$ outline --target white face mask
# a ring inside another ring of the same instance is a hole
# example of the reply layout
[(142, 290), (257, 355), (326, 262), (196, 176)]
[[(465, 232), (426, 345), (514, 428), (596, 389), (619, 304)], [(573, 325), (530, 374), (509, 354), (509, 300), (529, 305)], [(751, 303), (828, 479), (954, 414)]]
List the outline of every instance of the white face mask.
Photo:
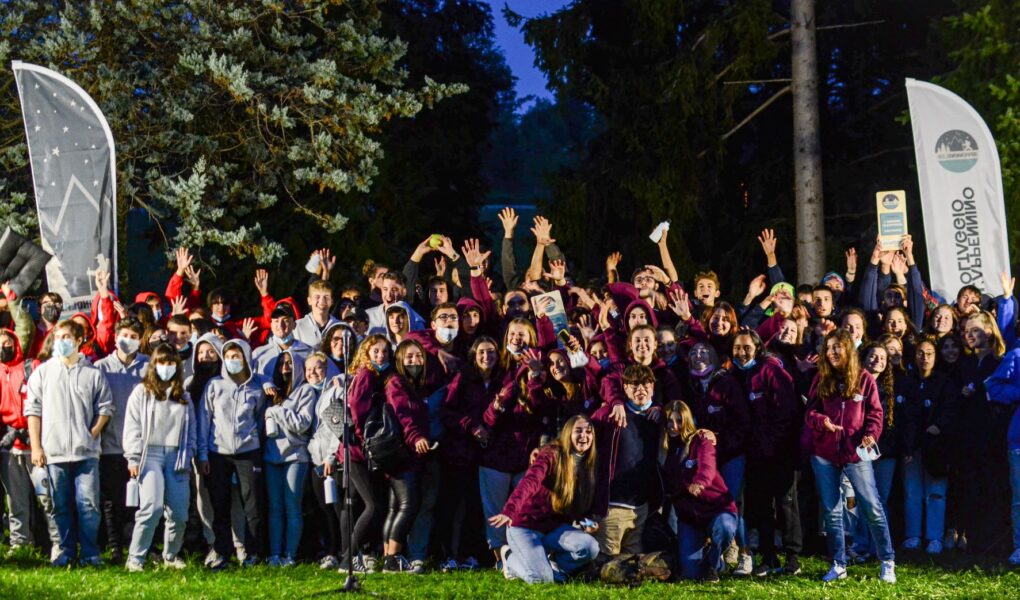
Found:
[(240, 359), (224, 359), (224, 365), (226, 369), (229, 374), (234, 375), (241, 373), (243, 369), (243, 361)]
[(868, 462), (874, 461), (881, 457), (881, 454), (877, 445), (877, 444), (867, 448), (863, 446), (858, 446), (856, 450), (857, 454), (861, 461)]
[(436, 330), (436, 338), (443, 344), (447, 344), (453, 341), (456, 337), (458, 333), (458, 329), (449, 327), (441, 327)]
[(177, 368), (175, 364), (156, 364), (156, 371), (159, 379), (165, 382), (173, 378), (176, 373)]
[(53, 348), (54, 354), (62, 358), (68, 358), (72, 356), (77, 349), (73, 340), (69, 339), (59, 339), (54, 341)]
[(121, 337), (118, 337), (116, 342), (118, 350), (125, 354), (129, 355), (137, 352), (140, 346), (140, 340), (124, 336)]

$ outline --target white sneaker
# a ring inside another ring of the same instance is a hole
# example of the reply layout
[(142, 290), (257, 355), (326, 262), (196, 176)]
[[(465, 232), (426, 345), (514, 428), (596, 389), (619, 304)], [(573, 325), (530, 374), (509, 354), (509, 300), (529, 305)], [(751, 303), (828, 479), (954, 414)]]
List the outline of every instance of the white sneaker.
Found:
[(881, 563), (879, 578), (885, 583), (894, 584), (896, 583), (895, 564), (893, 560), (886, 560)]
[(216, 551), (215, 549), (210, 549), (206, 556), (204, 560), (204, 565), (208, 567), (209, 566), (215, 563), (219, 563), (222, 558)]
[(943, 543), (939, 540), (931, 540), (928, 544), (926, 548), (926, 552), (930, 555), (937, 555), (942, 553), (943, 547)]
[(128, 572), (133, 573), (139, 573), (144, 571), (144, 567), (143, 563), (133, 558), (128, 558), (125, 563), (125, 567)]
[(510, 571), (508, 567), (508, 559), (511, 553), (510, 545), (503, 545), (500, 549), (500, 555), (502, 566), (502, 570), (503, 574), (506, 579), (512, 579)]
[(54, 544), (51, 546), (50, 557), (50, 561), (55, 562), (61, 556), (62, 552), (58, 544)]
[(425, 570), (425, 564), (423, 560), (411, 560), (410, 563), (410, 574), (424, 574)]
[(917, 537), (911, 537), (905, 540), (902, 547), (907, 550), (914, 550), (919, 549), (921, 544), (921, 540)]
[(749, 554), (740, 554), (738, 558), (737, 565), (732, 574), (735, 576), (748, 576), (752, 574), (754, 566), (753, 561), (753, 557)]
[(1015, 566), (1020, 566), (1020, 548), (1016, 549), (1011, 555), (1008, 560), (1010, 565)]
[(335, 569), (339, 567), (339, 561), (335, 556), (331, 555), (327, 555), (321, 559), (320, 564), (320, 569)]
[(187, 567), (187, 563), (177, 555), (170, 556), (165, 554), (162, 558), (162, 567), (178, 570), (182, 570)]
[(723, 554), (723, 558), (725, 565), (732, 567), (736, 567), (739, 561), (739, 551), (735, 542), (732, 542), (725, 550)]
[(846, 568), (835, 563), (833, 563), (830, 569), (822, 578), (822, 582), (827, 583), (847, 578), (847, 572)]

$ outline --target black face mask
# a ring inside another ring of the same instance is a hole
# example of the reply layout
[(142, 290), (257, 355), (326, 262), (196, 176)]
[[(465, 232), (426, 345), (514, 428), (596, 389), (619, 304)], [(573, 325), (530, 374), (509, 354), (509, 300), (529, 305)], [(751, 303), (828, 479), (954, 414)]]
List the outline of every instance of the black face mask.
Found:
[(405, 365), (405, 370), (408, 375), (413, 378), (417, 379), (423, 371), (423, 365)]
[(43, 320), (50, 323), (55, 323), (59, 319), (61, 308), (53, 304), (45, 306), (42, 310), (41, 315)]
[(220, 365), (218, 361), (216, 362), (196, 362), (195, 367), (195, 372), (200, 375), (205, 376), (210, 376), (220, 372)]
[(0, 350), (0, 362), (6, 363), (10, 362), (14, 359), (15, 353), (14, 347), (2, 347)]

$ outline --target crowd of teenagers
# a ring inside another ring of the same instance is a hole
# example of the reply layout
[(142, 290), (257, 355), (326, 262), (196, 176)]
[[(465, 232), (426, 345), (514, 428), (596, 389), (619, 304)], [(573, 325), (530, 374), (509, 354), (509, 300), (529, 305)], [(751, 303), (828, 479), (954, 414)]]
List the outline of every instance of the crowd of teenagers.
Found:
[[(895, 583), (895, 550), (935, 555), (953, 550), (1020, 561), (1020, 361), (1012, 278), (1002, 275), (999, 290), (964, 286), (951, 302), (929, 290), (916, 266), (910, 236), (894, 251), (877, 244), (866, 262), (848, 249), (844, 271), (795, 287), (779, 268), (773, 231), (759, 235), (767, 273), (754, 278), (737, 303), (721, 300), (722, 284), (712, 271), (695, 273), (684, 288), (667, 248), (668, 230), (657, 242), (662, 265), (636, 265), (626, 279), (618, 252), (608, 257), (601, 278), (577, 280), (543, 216), (533, 218), (534, 250), (526, 270), (514, 263), (518, 216), (509, 207), (500, 213), (504, 234), (498, 271), (478, 240), (466, 239), (459, 252), (449, 238), (434, 234), (417, 246), (401, 271), (369, 261), (361, 281), (333, 281), (336, 256), (316, 250), (305, 266), (309, 282), (294, 297), (274, 298), (268, 271), (258, 269), (250, 290), (205, 289), (189, 249), (176, 250), (176, 269), (164, 293), (140, 292), (130, 302), (110, 291), (109, 273), (98, 271), (92, 312), (62, 319), (61, 297), (17, 298), (5, 284), (0, 302), (0, 459), (10, 551), (33, 544), (48, 552), (53, 566), (100, 565), (101, 547), (133, 573), (152, 565), (185, 569), (184, 554), (203, 556), (209, 569), (260, 564), (282, 567), (313, 560), (324, 569), (416, 573), (492, 567), (525, 582), (551, 582), (591, 575), (624, 555), (666, 552), (678, 577), (718, 582), (720, 575), (770, 577), (799, 574), (799, 556), (814, 552), (832, 560), (824, 581), (843, 579), (852, 565), (876, 560), (881, 581)], [(554, 313), (559, 293), (566, 319)], [(345, 479), (352, 502), (343, 502)]]

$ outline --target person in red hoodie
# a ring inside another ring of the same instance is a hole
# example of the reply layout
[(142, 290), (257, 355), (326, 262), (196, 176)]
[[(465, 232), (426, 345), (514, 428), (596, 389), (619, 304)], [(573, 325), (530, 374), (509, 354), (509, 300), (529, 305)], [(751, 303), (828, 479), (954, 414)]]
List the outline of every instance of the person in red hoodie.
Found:
[(822, 344), (823, 356), (818, 365), (819, 369), (808, 395), (809, 401), (802, 440), (808, 452), (822, 506), (822, 517), (827, 541), (832, 557), (832, 567), (822, 580), (828, 582), (847, 578), (847, 567), (843, 519), (844, 508), (840, 490), (843, 475), (849, 479), (869, 527), (881, 564), (880, 579), (887, 583), (895, 583), (895, 557), (886, 516), (878, 494), (871, 460), (877, 457), (877, 443), (883, 428), (883, 411), (876, 382), (871, 374), (861, 368), (853, 340), (848, 332), (840, 329), (827, 333)]
[(410, 563), (401, 553), (405, 539), (412, 526), (420, 505), (419, 476), (423, 466), (423, 457), (430, 451), (428, 406), (425, 401), (430, 393), (424, 350), (420, 344), (410, 339), (399, 344), (394, 354), (394, 371), (385, 381), (385, 397), (401, 424), (404, 440), (410, 458), (399, 472), (387, 473), (390, 494), (388, 510), (383, 523), (383, 535), (384, 549), (383, 572), (408, 572), (412, 570)]
[[(707, 430), (698, 429), (690, 409), (683, 401), (676, 401), (670, 405), (666, 422), (667, 442), (667, 455), (662, 468), (665, 491), (676, 513), (679, 554), (683, 576), (688, 579), (701, 578), (708, 582), (718, 582), (723, 550), (735, 540), (738, 522), (736, 505), (718, 469), (714, 439)], [(705, 547), (705, 538), (710, 538), (710, 543)]]
[(593, 425), (585, 415), (575, 415), (565, 422), (556, 442), (542, 448), (500, 513), (488, 519), (491, 526), (507, 528), (508, 544), (501, 551), (504, 576), (508, 579), (520, 579), (527, 583), (562, 583), (568, 575), (584, 567), (598, 556), (599, 544), (591, 534), (597, 530), (608, 505), (608, 490), (599, 477)]
[[(347, 571), (347, 561), (353, 561), (354, 572), (366, 573), (375, 571), (375, 561), (373, 557), (362, 554), (363, 547), (369, 538), (369, 530), (375, 515), (377, 502), (364, 448), (364, 425), (372, 406), (374, 398), (383, 393), (385, 378), (389, 373), (391, 356), (389, 343), (384, 335), (374, 334), (368, 336), (361, 344), (349, 368), (349, 373), (353, 378), (348, 395), (348, 408), (350, 412), (352, 440), (342, 440), (336, 456), (339, 464), (344, 464), (344, 446), (349, 443), (351, 463), (343, 467), (348, 470), (352, 491), (358, 495), (364, 506), (351, 531), (346, 527), (341, 527), (342, 545), (345, 555), (341, 560), (341, 571)], [(345, 502), (341, 514), (341, 524), (351, 517), (346, 512), (354, 509)]]
[[(499, 347), (495, 339), (483, 335), (475, 340), (468, 352), (469, 363), (450, 382), (439, 415), (445, 431), (441, 448), (441, 486), (437, 505), (444, 508), (438, 512), (436, 527), (440, 545), (448, 558), (440, 566), (445, 573), (461, 567), (472, 568), (478, 565), (477, 557), (484, 551), (482, 536), (468, 524), (482, 522), (482, 513), (479, 486), (479, 463), (482, 452), (488, 444), (489, 431), (482, 417), (492, 398), (500, 388), (504, 372), (499, 360)], [(459, 526), (455, 521), (458, 514), (462, 514)]]

